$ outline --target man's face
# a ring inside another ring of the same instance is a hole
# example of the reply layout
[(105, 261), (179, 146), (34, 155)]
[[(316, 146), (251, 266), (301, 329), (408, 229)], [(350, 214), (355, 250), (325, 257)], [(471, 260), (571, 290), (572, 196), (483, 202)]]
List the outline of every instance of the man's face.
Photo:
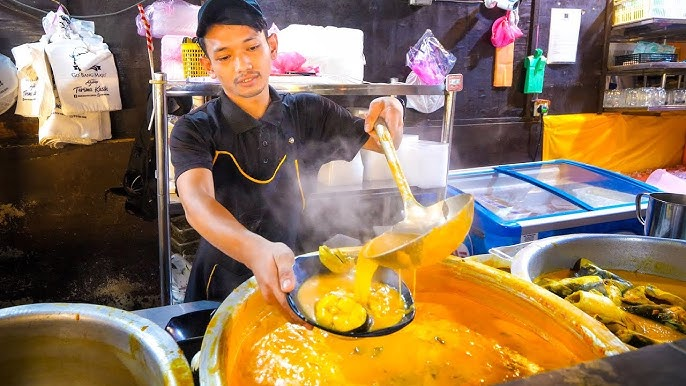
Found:
[(231, 99), (249, 99), (268, 92), (268, 83), (272, 60), (276, 58), (277, 46), (276, 34), (266, 38), (264, 32), (258, 32), (247, 26), (233, 25), (213, 25), (208, 30), (204, 38), (205, 46), (209, 60), (203, 58), (203, 64), (213, 78), (217, 78), (222, 85), (224, 90)]

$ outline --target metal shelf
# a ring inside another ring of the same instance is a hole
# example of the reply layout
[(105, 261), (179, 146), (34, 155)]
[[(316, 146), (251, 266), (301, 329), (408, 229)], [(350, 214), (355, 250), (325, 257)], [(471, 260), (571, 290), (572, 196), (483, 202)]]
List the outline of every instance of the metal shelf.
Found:
[(614, 12), (614, 0), (606, 0), (604, 47), (602, 62), (602, 72), (599, 90), (598, 113), (613, 111), (628, 113), (652, 113), (657, 114), (668, 111), (682, 111), (686, 109), (679, 106), (658, 106), (646, 108), (603, 108), (603, 95), (608, 77), (612, 75), (629, 76), (662, 76), (662, 83), (664, 87), (668, 75), (686, 75), (686, 62), (655, 62), (618, 66), (608, 66), (609, 48), (611, 43), (631, 42), (641, 40), (653, 40), (662, 43), (666, 40), (675, 42), (686, 41), (686, 19), (653, 18), (617, 25), (612, 25), (612, 16)]
[(686, 112), (686, 105), (664, 105), (660, 106), (634, 107), (620, 107), (612, 108), (606, 107), (602, 109), (606, 112), (611, 112), (634, 113), (646, 112), (648, 113), (652, 112), (656, 113), (667, 112)]
[[(155, 73), (151, 82), (153, 86), (153, 100), (155, 108), (155, 135), (158, 171), (158, 217), (161, 301), (162, 306), (170, 304), (171, 298), (171, 265), (170, 214), (181, 206), (176, 196), (172, 197), (169, 188), (169, 157), (167, 115), (167, 97), (187, 96), (192, 97), (216, 97), (222, 93), (221, 84), (214, 82), (167, 81), (165, 73)], [(455, 93), (462, 90), (462, 74), (450, 74), (443, 84), (434, 86), (412, 85), (401, 83), (388, 83), (332, 84), (322, 77), (322, 84), (314, 77), (301, 77), (302, 82), (296, 82), (294, 77), (292, 82), (285, 78), (274, 78), (270, 83), (277, 91), (291, 93), (310, 92), (322, 95), (345, 95), (368, 96), (401, 95), (443, 95), (445, 99), (444, 106), (441, 142), (450, 144), (452, 135)], [(397, 192), (397, 187), (388, 182), (381, 181), (360, 186), (334, 187), (326, 187), (318, 188), (318, 195), (353, 194), (366, 195), (385, 194), (389, 192)]]
[[(279, 82), (270, 84), (278, 91), (292, 93), (305, 92), (310, 92), (322, 95), (349, 95), (368, 96), (391, 95), (443, 95), (446, 93), (444, 85), (429, 86), (423, 85), (410, 85), (402, 83), (384, 83), (380, 84), (376, 83), (344, 84), (308, 83), (309, 84)], [(216, 96), (220, 94), (222, 90), (220, 84), (212, 82), (199, 82), (169, 81), (166, 90), (168, 96)]]
[(651, 39), (669, 38), (671, 40), (677, 41), (686, 40), (686, 20), (681, 19), (651, 18), (643, 20), (614, 26), (613, 25), (610, 37), (610, 42), (621, 42)]
[(643, 63), (615, 66), (609, 66), (608, 68), (607, 75), (661, 75), (666, 73), (669, 74), (686, 74), (686, 62), (649, 62), (647, 63)]

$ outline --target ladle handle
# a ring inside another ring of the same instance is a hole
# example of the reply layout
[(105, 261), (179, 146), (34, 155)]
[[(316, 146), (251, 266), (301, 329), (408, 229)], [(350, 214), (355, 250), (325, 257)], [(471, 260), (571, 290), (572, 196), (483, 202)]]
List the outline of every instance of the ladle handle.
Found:
[(375, 132), (378, 134), (380, 144), (385, 155), (392, 175), (398, 187), (406, 210), (414, 206), (419, 206), (411, 191), (410, 186), (400, 165), (395, 148), (386, 123), (380, 116), (374, 125)]

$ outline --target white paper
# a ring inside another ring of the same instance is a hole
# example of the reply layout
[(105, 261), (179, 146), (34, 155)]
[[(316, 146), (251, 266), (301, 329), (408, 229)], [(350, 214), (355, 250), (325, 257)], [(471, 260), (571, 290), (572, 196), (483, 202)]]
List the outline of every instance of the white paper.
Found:
[(547, 63), (575, 63), (576, 59), (582, 11), (581, 9), (551, 8), (551, 17), (547, 58)]

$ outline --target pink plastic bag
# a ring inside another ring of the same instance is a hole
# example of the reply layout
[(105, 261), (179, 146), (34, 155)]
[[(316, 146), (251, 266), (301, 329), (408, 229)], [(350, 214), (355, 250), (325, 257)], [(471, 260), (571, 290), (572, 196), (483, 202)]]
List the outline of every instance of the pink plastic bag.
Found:
[(498, 48), (500, 47), (504, 47), (514, 42), (516, 38), (523, 36), (523, 34), (516, 24), (510, 21), (511, 15), (511, 11), (508, 11), (505, 16), (496, 19), (492, 27), (492, 32), (491, 41), (494, 47)]
[(291, 73), (314, 74), (319, 74), (319, 67), (308, 66), (304, 66), (306, 59), (304, 56), (296, 52), (279, 52), (276, 59), (272, 63), (272, 67), (271, 74), (282, 75)]
[(425, 85), (436, 85), (441, 83), (450, 72), (455, 64), (457, 59), (453, 54), (446, 50), (434, 35), (430, 29), (427, 29), (415, 45), (410, 48), (406, 55), (406, 63)]

